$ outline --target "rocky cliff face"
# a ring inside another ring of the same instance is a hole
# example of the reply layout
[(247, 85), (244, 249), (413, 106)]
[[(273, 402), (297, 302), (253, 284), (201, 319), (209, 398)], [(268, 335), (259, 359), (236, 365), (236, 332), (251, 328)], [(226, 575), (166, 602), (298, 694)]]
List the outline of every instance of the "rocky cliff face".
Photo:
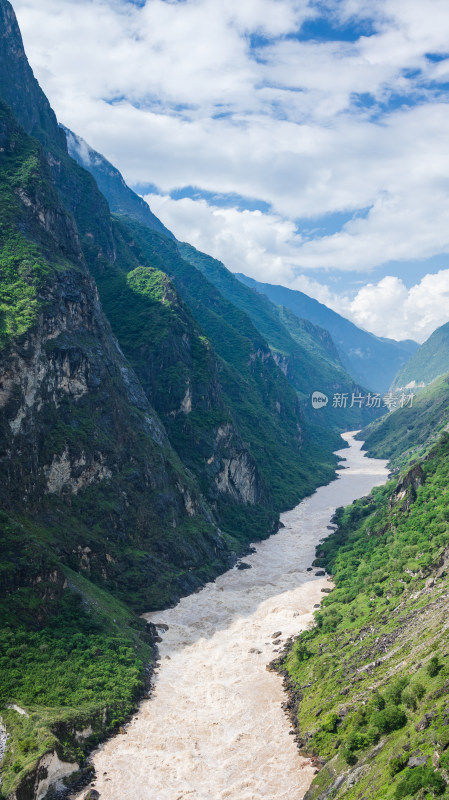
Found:
[(21, 34), (14, 11), (8, 0), (3, 0), (0, 4), (0, 63), (4, 66), (0, 71), (0, 95), (9, 105), (26, 130), (33, 135), (64, 144), (64, 133), (59, 130), (56, 117), (48, 101), (35, 78), (30, 67), (24, 51)]
[[(146, 574), (147, 589), (137, 589), (145, 603), (156, 601), (150, 585), (154, 578), (160, 589), (172, 583), (166, 572), (170, 561), (184, 571), (215, 561), (223, 547), (222, 540), (195, 482), (187, 475), (171, 447), (165, 430), (113, 336), (100, 304), (96, 286), (84, 262), (73, 219), (68, 216), (51, 187), (49, 171), (37, 145), (30, 142), (4, 106), (0, 123), (6, 157), (1, 176), (1, 190), (16, 215), (2, 231), (4, 275), (12, 274), (22, 247), (25, 256), (18, 269), (23, 272), (23, 297), (12, 297), (15, 302), (9, 309), (18, 315), (28, 299), (27, 290), (33, 288), (34, 318), (23, 322), (20, 336), (7, 336), (0, 357), (0, 408), (1, 416), (0, 495), (2, 508), (41, 517), (53, 531), (58, 525), (62, 557), (78, 568), (91, 570), (99, 579), (115, 581), (118, 592), (126, 592), (126, 571), (117, 567), (120, 542), (132, 541), (148, 551), (142, 575)], [(181, 532), (172, 544), (164, 543), (164, 528), (181, 529), (187, 520), (198, 518), (198, 546), (183, 544)], [(41, 258), (42, 273), (37, 283), (29, 272), (27, 254), (28, 241), (21, 231), (34, 238), (34, 255)], [(76, 497), (76, 524), (70, 519)], [(130, 564), (138, 557), (129, 554)], [(92, 555), (86, 559), (86, 547)]]
[[(214, 506), (219, 496), (244, 506), (261, 498), (257, 465), (246, 449), (223, 401), (213, 351), (190, 320), (190, 331), (181, 333), (169, 319), (165, 337), (159, 337), (157, 349), (151, 339), (145, 343), (140, 333), (141, 358), (133, 358), (143, 384), (143, 392), (134, 375), (132, 380), (135, 399), (140, 392), (138, 406), (152, 401), (163, 417), (176, 450), (200, 480), (201, 488), (196, 484), (196, 492), (204, 491)], [(76, 259), (83, 269), (90, 268), (99, 281), (136, 263), (112, 224), (107, 203), (91, 176), (68, 156), (65, 137), (55, 123), (55, 118), (28, 65), (12, 8), (5, 0), (1, 4), (5, 25), (1, 55), (1, 75), (6, 76), (6, 63), (12, 79), (3, 81), (7, 100), (12, 102), (21, 124), (41, 141), (58, 199), (57, 203), (47, 204), (47, 216), (51, 205), (71, 229), (76, 248)], [(85, 352), (69, 341), (75, 330), (67, 327), (63, 352), (58, 346), (62, 329), (54, 333), (48, 373), (43, 366), (49, 347), (39, 345), (41, 334), (46, 337), (44, 330), (34, 334), (35, 339), (26, 343), (26, 359), (16, 357), (9, 370), (22, 385), (22, 398), (17, 403), (17, 418), (12, 424), (18, 426), (43, 393), (49, 393), (51, 381), (58, 391), (65, 385), (66, 396), (79, 400), (85, 394), (88, 375), (93, 374), (101, 381), (101, 355), (95, 364), (85, 358)], [(61, 452), (53, 453), (48, 463), (40, 467), (41, 473), (56, 495), (56, 487), (78, 494), (83, 488), (110, 479), (111, 468), (106, 463), (100, 451), (91, 459), (85, 451), (72, 454), (67, 446)], [(161, 293), (148, 311), (153, 331), (156, 318), (170, 302), (168, 297), (174, 290), (166, 279), (165, 296)], [(91, 283), (89, 299), (79, 288), (59, 287), (63, 294), (80, 291), (86, 308), (99, 301), (92, 278), (86, 277)], [(205, 410), (213, 418), (205, 419), (200, 426), (191, 424), (192, 417)], [(35, 200), (27, 203), (37, 220), (41, 212)], [(221, 423), (228, 425), (228, 436), (220, 436), (217, 431)], [(241, 479), (234, 483), (228, 476), (238, 471)], [(131, 299), (138, 301), (136, 287), (130, 287)], [(65, 302), (57, 291), (51, 302)], [(173, 439), (170, 434), (175, 427), (183, 430)], [(99, 326), (90, 333), (94, 339), (99, 335)], [(268, 532), (273, 527), (271, 522), (258, 535)], [(42, 491), (44, 484), (37, 482), (35, 492)], [(131, 302), (127, 315), (136, 314)], [(184, 308), (180, 313), (186, 320), (188, 313)], [(178, 439), (182, 439), (185, 447), (178, 448)], [(57, 374), (50, 379), (50, 370), (55, 369)], [(111, 384), (115, 384), (117, 375), (111, 375)], [(107, 327), (105, 341), (111, 336)], [(58, 324), (40, 320), (45, 325)], [(90, 355), (92, 360), (95, 351), (93, 346)], [(165, 436), (164, 447), (170, 444)], [(233, 465), (237, 457), (239, 467)]]

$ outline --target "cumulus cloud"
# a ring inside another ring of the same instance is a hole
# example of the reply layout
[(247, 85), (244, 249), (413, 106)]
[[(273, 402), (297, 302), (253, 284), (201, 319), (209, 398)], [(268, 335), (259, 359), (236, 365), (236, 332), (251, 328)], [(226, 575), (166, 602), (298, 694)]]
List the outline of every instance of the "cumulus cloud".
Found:
[(233, 208), (226, 208), (210, 205), (204, 200), (196, 200), (185, 198), (175, 201), (168, 196), (146, 195), (146, 199), (153, 211), (176, 236), (180, 241), (185, 241), (221, 260), (234, 272), (242, 272), (259, 280), (289, 284), (294, 278), (296, 263), (296, 250), (301, 238), (296, 232), (295, 225), (279, 216), (258, 211), (240, 210)]
[(427, 339), (435, 329), (449, 321), (449, 268), (425, 276), (416, 284), (409, 288), (396, 276), (387, 276), (378, 282), (365, 285), (353, 296), (336, 293), (305, 276), (300, 276), (292, 283), (292, 287), (309, 294), (350, 319), (359, 326), (380, 336), (384, 336), (398, 340), (412, 339), (421, 343)]
[(166, 196), (152, 194), (145, 197), (156, 214), (180, 241), (185, 241), (221, 260), (234, 272), (241, 272), (261, 282), (278, 283), (308, 294), (352, 320), (359, 326), (376, 334), (399, 340), (407, 338), (422, 342), (439, 326), (449, 321), (449, 267), (434, 274), (429, 274), (409, 289), (398, 276), (387, 276), (376, 283), (370, 282), (354, 292), (339, 292), (313, 278), (313, 274), (297, 274), (300, 267), (301, 238), (294, 226), (279, 216), (258, 211), (242, 211), (210, 205), (206, 201), (187, 198), (176, 200)]
[[(367, 327), (380, 332), (380, 323), (411, 336), (420, 318), (423, 332), (429, 328), (428, 315), (439, 321), (445, 304), (433, 294), (433, 312), (394, 276), (377, 283), (373, 280), (354, 298), (336, 297), (312, 278), (316, 268), (368, 272), (390, 261), (409, 261), (449, 252), (449, 153), (447, 147), (449, 105), (447, 101), (449, 20), (446, 0), (321, 0), (204, 0), (127, 2), (123, 0), (13, 0), (31, 62), (60, 119), (119, 167), (130, 184), (155, 184), (162, 195), (152, 198), (153, 208), (176, 234), (222, 259), (231, 267), (263, 280), (305, 285), (325, 302), (334, 302)], [(204, 200), (171, 200), (169, 194), (190, 186), (198, 193), (229, 194), (258, 200), (269, 209), (266, 213), (219, 207)], [(334, 41), (301, 35), (303, 23), (313, 23), (324, 9), (335, 29), (351, 25), (352, 36), (336, 36)], [(409, 315), (403, 322), (377, 318), (369, 305), (374, 298), (387, 311), (388, 301)], [(346, 219), (335, 232), (326, 233), (326, 214), (345, 213)], [(423, 297), (431, 296), (431, 277), (419, 290)]]

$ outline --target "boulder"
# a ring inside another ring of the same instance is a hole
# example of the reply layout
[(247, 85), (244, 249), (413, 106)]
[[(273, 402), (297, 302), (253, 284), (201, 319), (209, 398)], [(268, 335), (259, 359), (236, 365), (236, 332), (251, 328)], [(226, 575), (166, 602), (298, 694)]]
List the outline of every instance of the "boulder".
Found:
[(415, 754), (408, 759), (407, 766), (411, 768), (426, 766), (428, 761), (428, 757), (426, 756)]
[(421, 720), (415, 725), (415, 729), (418, 733), (425, 730), (429, 727), (432, 720), (433, 716), (432, 714), (425, 714)]

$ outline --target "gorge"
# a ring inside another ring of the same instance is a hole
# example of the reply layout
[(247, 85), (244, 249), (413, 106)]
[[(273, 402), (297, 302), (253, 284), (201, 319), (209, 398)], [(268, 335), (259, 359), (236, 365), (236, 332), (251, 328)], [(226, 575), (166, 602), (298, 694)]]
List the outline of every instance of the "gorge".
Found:
[(111, 739), (92, 756), (96, 773), (95, 786), (103, 800), (119, 800), (125, 796), (141, 800), (151, 796), (163, 800), (194, 799), (203, 800), (252, 800), (257, 797), (278, 800), (303, 796), (313, 777), (314, 767), (298, 754), (288, 720), (282, 712), (283, 693), (280, 676), (265, 669), (287, 641), (312, 623), (314, 606), (319, 603), (329, 582), (307, 571), (314, 558), (316, 545), (325, 537), (337, 506), (350, 503), (386, 481), (388, 474), (384, 460), (368, 459), (351, 433), (343, 436), (351, 447), (337, 453), (342, 462), (337, 478), (281, 517), (284, 527), (244, 559), (251, 569), (233, 569), (170, 609), (145, 616), (157, 626), (163, 640), (159, 645), (160, 661), (150, 699), (143, 702), (136, 717), (126, 728), (126, 734)]

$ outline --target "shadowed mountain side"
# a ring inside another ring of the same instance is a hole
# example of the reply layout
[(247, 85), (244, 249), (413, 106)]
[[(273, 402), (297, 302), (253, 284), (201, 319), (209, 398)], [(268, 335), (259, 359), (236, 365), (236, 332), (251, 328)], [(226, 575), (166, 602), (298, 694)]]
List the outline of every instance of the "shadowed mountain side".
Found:
[(377, 392), (387, 391), (397, 372), (418, 348), (418, 343), (408, 340), (399, 342), (392, 340), (378, 337), (360, 328), (331, 309), (303, 293), (280, 286), (258, 282), (244, 275), (238, 275), (239, 280), (259, 293), (267, 296), (275, 303), (289, 308), (294, 314), (328, 330), (337, 348), (344, 367), (355, 380)]

